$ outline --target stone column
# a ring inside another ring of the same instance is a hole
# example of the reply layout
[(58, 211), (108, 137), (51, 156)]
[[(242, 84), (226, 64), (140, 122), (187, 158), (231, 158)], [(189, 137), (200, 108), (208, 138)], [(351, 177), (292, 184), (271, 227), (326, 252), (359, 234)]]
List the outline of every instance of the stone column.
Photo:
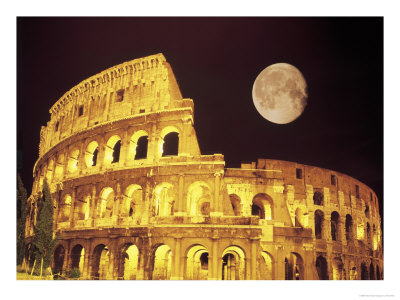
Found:
[(259, 241), (260, 240), (256, 238), (252, 238), (250, 239), (251, 247), (251, 261), (250, 266), (251, 264), (250, 273), (250, 279), (252, 280), (256, 280), (257, 278), (257, 245)]
[(329, 211), (326, 211), (326, 213), (324, 213), (324, 219), (322, 227), (323, 232), (322, 237), (324, 239), (327, 241), (332, 241), (331, 230), (331, 215)]
[(319, 278), (315, 278), (314, 273), (315, 268), (314, 259), (314, 251), (313, 244), (303, 244), (304, 254), (304, 262), (303, 260), (304, 266), (303, 265), (304, 273), (304, 279), (307, 280), (315, 280)]
[(275, 279), (278, 280), (284, 280), (285, 278), (285, 270), (284, 259), (283, 246), (281, 245), (275, 245), (276, 251), (276, 255), (275, 274)]
[(179, 215), (186, 215), (186, 211), (184, 207), (185, 207), (184, 202), (184, 192), (183, 194), (184, 188), (184, 176), (183, 174), (179, 174), (178, 193), (178, 204), (175, 210), (175, 215), (181, 216)]
[(211, 258), (209, 255), (209, 262), (211, 259), (211, 270), (209, 270), (209, 280), (217, 280), (221, 278), (222, 277), (218, 277), (219, 273), (218, 266), (219, 257), (218, 250), (218, 240), (217, 238), (213, 238), (212, 241), (212, 247)]
[(172, 262), (174, 267), (172, 268), (173, 274), (171, 274), (171, 280), (181, 280), (184, 278), (183, 277), (180, 271), (181, 269), (180, 265), (181, 261), (181, 238), (175, 238), (175, 249)]
[(94, 226), (95, 220), (97, 217), (97, 209), (96, 192), (96, 186), (94, 183), (92, 186), (92, 193), (90, 201), (90, 208), (89, 219), (91, 219), (91, 226)]
[[(114, 91), (112, 90), (114, 89), (111, 88), (107, 89), (107, 91), (105, 97), (106, 95), (106, 104), (103, 114), (103, 119), (102, 121), (104, 122), (108, 120), (109, 111), (110, 105), (110, 99), (111, 93)], [(111, 76), (110, 74), (109, 76)]]
[(120, 183), (117, 183), (117, 189), (116, 194), (114, 199), (113, 210), (112, 214), (113, 224), (117, 225), (119, 216), (119, 210), (121, 199), (122, 201), (121, 188)]
[(72, 191), (71, 198), (71, 207), (69, 219), (70, 224), (70, 228), (73, 228), (74, 226), (75, 215), (75, 211), (76, 193), (76, 188), (74, 187)]
[(222, 204), (220, 198), (220, 178), (223, 174), (223, 170), (221, 170), (214, 173), (215, 180), (214, 178), (214, 198), (211, 204), (211, 210), (210, 215), (213, 216), (221, 216), (223, 215), (222, 210)]
[(126, 166), (127, 164), (127, 157), (129, 149), (130, 143), (128, 138), (128, 134), (127, 129), (125, 129), (121, 138), (121, 145), (120, 154), (119, 165), (122, 166)]
[(85, 253), (83, 271), (82, 278), (85, 279), (90, 279), (90, 269), (91, 261), (92, 253), (91, 255), (92, 249), (92, 242), (90, 239), (89, 242), (87, 244), (87, 248), (85, 248)]

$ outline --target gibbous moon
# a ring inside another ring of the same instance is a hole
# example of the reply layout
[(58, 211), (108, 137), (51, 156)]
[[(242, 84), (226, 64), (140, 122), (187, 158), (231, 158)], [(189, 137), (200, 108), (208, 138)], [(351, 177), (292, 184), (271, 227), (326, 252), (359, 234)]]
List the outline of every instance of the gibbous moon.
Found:
[(287, 124), (297, 119), (303, 112), (307, 103), (307, 84), (301, 72), (295, 67), (286, 63), (278, 63), (269, 66), (262, 71), (257, 77), (253, 85), (252, 96), (254, 104), (258, 112), (266, 119), (271, 122), (278, 124)]

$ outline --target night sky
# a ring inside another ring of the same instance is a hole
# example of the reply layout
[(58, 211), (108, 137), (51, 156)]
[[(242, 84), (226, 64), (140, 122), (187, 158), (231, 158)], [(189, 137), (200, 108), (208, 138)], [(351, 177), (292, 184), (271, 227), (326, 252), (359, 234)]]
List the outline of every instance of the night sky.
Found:
[[(17, 18), (17, 138), (18, 168), (28, 192), (31, 191), (33, 166), (38, 157), (40, 127), (50, 120), (49, 109), (64, 93), (81, 81), (112, 66), (134, 59), (162, 52), (173, 69), (184, 98), (193, 98), (195, 106), (194, 124), (202, 154), (224, 154), (227, 167), (240, 167), (240, 163), (255, 161), (259, 158), (279, 159), (317, 166), (341, 172), (356, 178), (372, 188), (380, 199), (382, 216), (383, 182), (383, 18), (257, 18), (141, 18)], [(308, 103), (303, 114), (294, 122), (284, 125), (277, 125), (263, 119), (255, 109), (252, 99), (252, 85), (257, 76), (265, 67), (280, 62), (292, 64), (301, 71), (308, 85)]]

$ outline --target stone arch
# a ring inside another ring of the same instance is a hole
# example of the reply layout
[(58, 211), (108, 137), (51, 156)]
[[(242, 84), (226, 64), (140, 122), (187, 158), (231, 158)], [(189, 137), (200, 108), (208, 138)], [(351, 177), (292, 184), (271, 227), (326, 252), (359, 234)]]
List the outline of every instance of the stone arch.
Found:
[(147, 158), (148, 142), (148, 136), (149, 136), (147, 132), (143, 130), (138, 130), (140, 131), (137, 131), (132, 135), (130, 139), (129, 146), (128, 159), (131, 160), (143, 159)]
[(99, 146), (97, 142), (98, 141), (92, 141), (87, 145), (85, 155), (85, 162), (87, 167), (89, 168), (94, 167), (97, 165), (97, 161), (99, 150)]
[(319, 255), (316, 260), (316, 267), (319, 279), (320, 280), (329, 280), (328, 273), (327, 261), (326, 260), (322, 255)]
[(302, 258), (301, 255), (295, 252), (292, 252), (286, 256), (284, 261), (285, 263), (285, 280), (303, 280), (304, 278), (304, 263)]
[(333, 241), (339, 241), (340, 229), (339, 227), (340, 223), (340, 217), (338, 212), (334, 211), (331, 214), (331, 237)]
[(126, 280), (136, 280), (138, 275), (139, 255), (139, 250), (137, 246), (131, 243), (126, 243), (128, 244), (123, 245), (121, 249), (119, 254), (118, 265), (118, 278)]
[(70, 194), (66, 194), (64, 197), (62, 202), (59, 208), (59, 216), (58, 221), (63, 222), (69, 221), (70, 216), (71, 212), (72, 198)]
[(164, 244), (160, 244), (154, 248), (152, 259), (152, 266), (151, 279), (156, 280), (169, 280), (171, 276), (172, 262), (172, 250), (168, 245)]
[(208, 280), (208, 251), (206, 247), (200, 244), (196, 244), (189, 247), (186, 251), (185, 270), (184, 269), (185, 279), (190, 280)]
[(191, 184), (188, 189), (187, 204), (187, 208), (189, 211), (189, 215), (194, 216), (209, 215), (210, 211), (210, 205), (212, 198), (211, 189), (208, 184), (202, 181), (196, 181)]
[(71, 174), (76, 172), (77, 171), (78, 171), (79, 153), (79, 149), (75, 148), (76, 149), (71, 150), (69, 154), (68, 161), (68, 172), (71, 173)]
[(64, 154), (59, 154), (56, 161), (55, 167), (54, 178), (55, 180), (59, 180), (62, 179), (64, 170)]
[(318, 205), (323, 206), (324, 204), (324, 197), (323, 193), (319, 191), (315, 191), (313, 197), (313, 199), (314, 205)]
[(110, 187), (104, 187), (100, 194), (100, 198), (99, 217), (101, 218), (105, 218), (110, 217), (113, 215), (114, 197), (115, 199), (114, 190)]
[(303, 209), (300, 207), (298, 207), (295, 212), (295, 227), (299, 227), (304, 228), (305, 226), (305, 216)]
[(47, 182), (50, 184), (52, 182), (53, 176), (54, 164), (54, 160), (52, 159), (51, 158), (47, 166), (46, 177)]
[(373, 262), (371, 261), (369, 269), (369, 277), (370, 275), (369, 279), (371, 280), (375, 280), (376, 279), (375, 276), (375, 272)]
[(323, 233), (324, 213), (320, 210), (316, 210), (314, 213), (315, 234), (315, 238), (318, 239), (322, 239), (323, 237)]
[(229, 197), (231, 204), (233, 212), (235, 216), (240, 216), (241, 214), (241, 200), (239, 196), (235, 194), (230, 194)]
[(155, 216), (166, 216), (173, 215), (173, 212), (175, 200), (175, 193), (173, 185), (169, 183), (165, 182), (163, 182), (155, 187), (154, 191), (154, 195), (153, 212)]
[(362, 262), (361, 265), (361, 280), (369, 280), (369, 277), (368, 270), (367, 266), (365, 262)]
[(75, 209), (74, 216), (74, 220), (88, 220), (89, 216), (90, 206), (90, 202), (91, 196), (89, 195), (91, 194), (87, 195), (82, 199), (78, 198), (77, 200), (76, 198), (75, 204), (74, 211)]
[(174, 126), (168, 126), (164, 128), (163, 128), (160, 134), (159, 149), (160, 156), (165, 156), (178, 155), (179, 153), (179, 130)]
[(84, 263), (85, 257), (85, 248), (80, 244), (76, 244), (71, 250), (71, 270), (76, 269), (80, 270), (80, 274), (84, 273), (83, 272)]
[(347, 214), (346, 217), (345, 223), (346, 239), (348, 241), (352, 241), (354, 239), (353, 230), (353, 220), (351, 215)]
[(110, 252), (107, 246), (103, 244), (99, 244), (94, 248), (93, 252), (92, 261), (91, 271), (92, 269), (91, 275), (91, 279), (107, 279), (112, 278), (112, 270), (110, 270)]
[(345, 279), (344, 266), (344, 265), (340, 257), (337, 257), (332, 260), (332, 272), (333, 280), (343, 280)]
[(274, 272), (273, 268), (274, 264), (274, 260), (272, 255), (266, 251), (262, 251), (261, 254), (260, 263), (258, 264), (257, 273), (257, 279), (264, 280), (273, 280), (274, 278)]
[(121, 209), (120, 207), (120, 212), (121, 216), (126, 217), (130, 217), (139, 216), (142, 214), (143, 206), (143, 190), (141, 186), (137, 184), (132, 184), (127, 187), (123, 196), (123, 203)]
[(245, 253), (241, 247), (234, 245), (226, 247), (222, 254), (222, 280), (244, 280), (246, 275), (246, 271), (245, 258), (246, 258)]
[(259, 193), (254, 196), (252, 202), (252, 215), (259, 216), (261, 220), (262, 219), (271, 220), (273, 217), (273, 211), (272, 206), (273, 208), (273, 203), (272, 198), (268, 195), (264, 193)]
[(117, 135), (112, 135), (108, 140), (105, 147), (104, 163), (107, 167), (108, 166), (115, 163), (119, 163), (121, 147), (121, 138)]
[(65, 248), (60, 243), (55, 249), (53, 253), (53, 273), (56, 274), (61, 274), (63, 270), (63, 266), (65, 257)]

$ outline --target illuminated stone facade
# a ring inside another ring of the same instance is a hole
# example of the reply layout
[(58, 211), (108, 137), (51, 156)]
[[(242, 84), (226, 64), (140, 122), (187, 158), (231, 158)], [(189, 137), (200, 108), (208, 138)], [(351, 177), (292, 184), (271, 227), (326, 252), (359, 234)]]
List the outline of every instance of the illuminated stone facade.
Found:
[(161, 53), (117, 65), (85, 80), (63, 95), (50, 109), (51, 119), (41, 131), (39, 157), (33, 170), (34, 180), (32, 193), (28, 200), (27, 237), (31, 240), (37, 213), (37, 204), (45, 177), (49, 183), (55, 206), (55, 230), (62, 237), (54, 252), (52, 265), (54, 270), (63, 271), (79, 269), (83, 279), (382, 279), (383, 264), (380, 219), (377, 197), (371, 189), (355, 179), (334, 171), (283, 161), (259, 159), (257, 163), (243, 164), (240, 169), (226, 168), (223, 154), (201, 155), (193, 124), (193, 101), (182, 97), (171, 68)]

